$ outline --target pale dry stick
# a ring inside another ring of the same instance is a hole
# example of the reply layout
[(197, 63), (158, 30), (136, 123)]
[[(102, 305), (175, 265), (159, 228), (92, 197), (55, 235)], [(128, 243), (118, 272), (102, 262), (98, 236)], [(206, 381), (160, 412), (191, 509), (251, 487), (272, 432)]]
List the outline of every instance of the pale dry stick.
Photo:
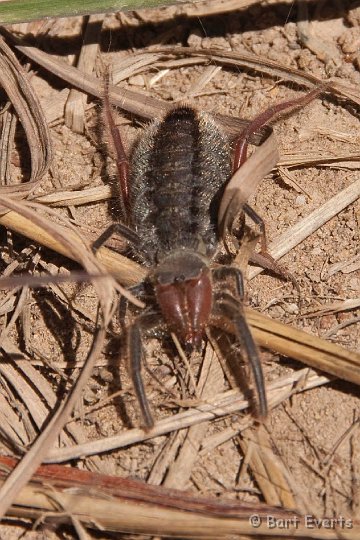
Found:
[[(0, 151), (0, 185), (9, 185), (11, 182), (11, 165), (12, 153), (14, 149), (14, 144), (17, 121), (17, 116), (12, 110), (5, 109), (6, 105), (1, 112), (1, 115)], [(10, 102), (7, 103), (8, 107), (11, 106)]]
[(224, 237), (227, 231), (230, 231), (234, 220), (243, 206), (255, 192), (259, 184), (263, 179), (272, 169), (276, 164), (279, 158), (276, 141), (273, 132), (267, 139), (245, 162), (235, 173), (227, 184), (222, 197), (218, 213), (218, 225), (222, 235)]
[(86, 188), (82, 190), (64, 191), (57, 191), (43, 195), (36, 196), (34, 200), (39, 203), (53, 207), (61, 207), (69, 205), (77, 205), (75, 206), (96, 202), (103, 201), (114, 197), (110, 186), (105, 185), (90, 188)]
[[(296, 246), (313, 233), (328, 221), (354, 202), (360, 197), (360, 180), (357, 180), (334, 196), (327, 201), (317, 209), (301, 220), (282, 234), (269, 243), (268, 249), (273, 258), (277, 260), (287, 253)], [(249, 279), (252, 279), (262, 272), (263, 268), (254, 268), (249, 273)]]
[[(171, 463), (163, 485), (168, 488), (172, 487), (180, 489), (186, 489), (189, 480), (194, 466), (198, 458), (200, 446), (206, 435), (209, 426), (208, 422), (203, 422), (202, 424), (193, 426), (189, 428), (182, 446), (175, 460)], [(198, 387), (198, 391), (200, 398), (204, 400), (221, 392), (224, 386), (224, 378), (221, 366), (210, 344), (208, 343), (201, 371)]]
[[(278, 167), (296, 168), (300, 166), (302, 167), (307, 166), (315, 166), (320, 165), (326, 167), (350, 168), (359, 169), (360, 154), (358, 151), (350, 152), (341, 152), (337, 151), (336, 154), (332, 153), (322, 153), (305, 151), (301, 151), (297, 152), (280, 154), (278, 165)], [(353, 163), (352, 167), (349, 165)]]
[(239, 442), (246, 459), (248, 455), (248, 463), (265, 499), (266, 503), (276, 506), (281, 506), (294, 509), (298, 508), (293, 495), (285, 477), (282, 473), (283, 467), (279, 466), (278, 461), (271, 447), (271, 441), (264, 427), (260, 425), (256, 430), (251, 429), (246, 429), (239, 438)]
[[(93, 72), (99, 50), (99, 43), (104, 15), (90, 15), (87, 19), (83, 42), (78, 60), (77, 67), (81, 72), (90, 74)], [(65, 106), (65, 125), (77, 133), (83, 133), (85, 128), (85, 110), (87, 98), (85, 94), (75, 89), (71, 89), (67, 102)]]
[(216, 76), (218, 72), (222, 70), (221, 66), (209, 65), (211, 66), (207, 66), (201, 75), (190, 88), (187, 93), (187, 97), (193, 97), (201, 92), (204, 87), (210, 82), (212, 78)]
[(337, 272), (341, 272), (346, 274), (354, 272), (360, 270), (360, 253), (357, 253), (356, 255), (347, 260), (336, 263), (331, 264), (326, 270), (326, 275), (329, 277)]
[[(31, 220), (15, 211), (11, 211), (0, 217), (0, 224), (57, 252), (73, 260), (77, 260), (77, 253), (71, 253), (64, 244), (47, 231), (48, 227), (39, 227)], [(119, 276), (124, 285), (131, 285), (142, 280), (146, 272), (136, 263), (102, 246), (97, 253), (97, 259), (103, 266), (115, 276)], [(63, 227), (57, 226), (60, 231), (74, 241), (76, 237), (72, 231)], [(123, 294), (130, 299), (128, 292), (124, 288)]]
[[(71, 66), (52, 56), (34, 47), (19, 45), (15, 47), (28, 57), (49, 71), (77, 88), (94, 96), (99, 98), (103, 98), (103, 80), (80, 72), (75, 67)], [(109, 99), (111, 104), (119, 107), (124, 110), (150, 120), (162, 117), (169, 109), (173, 108), (173, 104), (153, 97), (146, 94), (125, 88), (119, 88), (109, 85)], [(239, 132), (250, 122), (239, 118), (218, 114), (213, 114), (219, 124), (229, 136), (238, 136)], [(251, 137), (250, 142), (256, 144), (263, 140), (264, 134), (269, 132), (266, 130), (260, 130)]]
[(356, 316), (334, 326), (328, 331), (323, 334), (324, 339), (328, 339), (335, 334), (340, 330), (354, 324), (358, 324), (360, 321), (360, 316)]
[(333, 314), (345, 311), (358, 309), (360, 306), (360, 298), (355, 298), (353, 299), (348, 299), (332, 303), (326, 304), (316, 309), (313, 309), (309, 312), (304, 314), (299, 318), (304, 318), (308, 319), (309, 318), (320, 317), (327, 314)]
[(251, 326), (254, 337), (257, 343), (261, 346), (275, 351), (285, 356), (289, 356), (302, 362), (309, 366), (344, 380), (360, 385), (360, 353), (348, 350), (342, 347), (288, 325), (284, 325), (260, 314), (254, 310), (245, 307), (244, 311), (248, 322)]
[[(126, 431), (115, 436), (64, 449), (50, 451), (45, 459), (46, 463), (58, 463), (119, 448), (140, 442), (206, 421), (244, 410), (250, 406), (249, 402), (239, 390), (230, 390), (218, 396), (211, 398), (193, 408), (157, 422), (153, 429), (149, 432), (136, 428)], [(298, 389), (295, 381), (303, 381), (303, 372), (298, 372), (289, 377), (284, 377), (268, 385), (267, 390), (269, 404), (272, 408), (298, 391), (303, 391), (326, 383), (330, 380), (325, 377), (320, 377), (313, 373), (309, 374), (304, 384)]]

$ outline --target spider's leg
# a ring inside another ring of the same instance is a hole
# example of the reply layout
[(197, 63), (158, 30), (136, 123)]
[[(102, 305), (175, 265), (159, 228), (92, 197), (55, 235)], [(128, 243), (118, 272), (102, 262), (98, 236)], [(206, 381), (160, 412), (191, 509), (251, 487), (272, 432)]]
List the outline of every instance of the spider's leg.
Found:
[(210, 324), (219, 328), (230, 327), (236, 338), (243, 347), (247, 361), (252, 373), (256, 388), (258, 399), (257, 415), (259, 419), (265, 419), (267, 415), (267, 403), (264, 379), (258, 349), (248, 326), (243, 310), (242, 302), (235, 299), (228, 293), (222, 292), (215, 295), (213, 313), (210, 320)]
[(244, 296), (244, 284), (243, 275), (240, 269), (235, 266), (225, 265), (224, 266), (220, 266), (216, 268), (212, 269), (213, 278), (217, 281), (221, 280), (225, 280), (229, 277), (234, 276), (236, 289), (239, 299), (243, 300)]
[(276, 119), (282, 113), (286, 114), (291, 112), (295, 109), (307, 105), (327, 88), (326, 83), (312, 90), (299, 98), (289, 100), (273, 105), (255, 117), (240, 134), (236, 141), (234, 154), (233, 173), (246, 161), (249, 139), (257, 130)]
[[(145, 282), (143, 281), (126, 289), (139, 299), (146, 303), (146, 294)], [(121, 295), (119, 302), (119, 319), (122, 329), (125, 330), (125, 319), (129, 301), (124, 295)]]
[(107, 72), (105, 76), (104, 89), (104, 110), (105, 120), (110, 136), (110, 141), (114, 150), (121, 192), (121, 198), (120, 202), (125, 220), (127, 223), (129, 220), (129, 213), (130, 209), (129, 198), (129, 163), (121, 137), (120, 132), (116, 126), (111, 109), (109, 91), (109, 73)]
[[(277, 274), (283, 278), (290, 280), (300, 294), (299, 285), (294, 277), (287, 269), (277, 262), (267, 250), (267, 241), (265, 224), (262, 218), (246, 203), (243, 207), (243, 211), (259, 226), (261, 233), (261, 247), (260, 252), (253, 252), (250, 257), (250, 261), (260, 266)], [(226, 269), (231, 268), (234, 273), (237, 270), (241, 273), (236, 267), (231, 267), (225, 266), (215, 270), (217, 273), (221, 268)], [(241, 297), (240, 289), (243, 290), (239, 285), (240, 281), (239, 277), (237, 279), (238, 283), (237, 288)], [(242, 275), (241, 277), (241, 283), (242, 281)]]
[(135, 319), (135, 320), (129, 327), (127, 332), (129, 363), (129, 369), (134, 388), (139, 404), (142, 416), (144, 421), (145, 429), (148, 430), (152, 428), (154, 424), (153, 418), (147, 398), (141, 374), (143, 349), (142, 344), (142, 334), (147, 331), (156, 328), (160, 323), (158, 315), (153, 313), (144, 313)]
[(102, 246), (106, 243), (109, 238), (114, 234), (119, 234), (125, 238), (131, 245), (136, 246), (140, 244), (140, 239), (136, 232), (121, 223), (114, 223), (109, 225), (99, 237), (93, 244), (92, 249), (94, 253)]

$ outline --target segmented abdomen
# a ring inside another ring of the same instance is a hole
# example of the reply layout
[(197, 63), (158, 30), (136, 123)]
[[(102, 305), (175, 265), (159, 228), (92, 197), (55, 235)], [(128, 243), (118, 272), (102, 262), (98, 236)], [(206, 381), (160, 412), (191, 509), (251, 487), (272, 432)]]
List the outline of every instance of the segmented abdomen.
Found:
[(214, 250), (217, 239), (216, 233), (217, 203), (221, 189), (231, 175), (229, 148), (223, 136), (216, 125), (210, 117), (189, 107), (181, 106), (170, 111), (161, 122), (156, 122), (151, 125), (134, 148), (131, 161), (130, 198), (132, 224), (144, 244), (140, 248), (150, 265), (160, 260), (170, 251), (181, 248), (186, 248), (210, 254)]

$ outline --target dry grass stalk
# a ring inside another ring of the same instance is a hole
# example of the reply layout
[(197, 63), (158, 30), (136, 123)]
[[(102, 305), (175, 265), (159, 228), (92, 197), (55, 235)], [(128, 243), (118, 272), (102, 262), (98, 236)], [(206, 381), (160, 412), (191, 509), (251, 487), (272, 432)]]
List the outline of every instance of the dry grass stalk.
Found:
[(42, 112), (39, 101), (34, 91), (29, 82), (26, 74), (15, 56), (4, 40), (0, 36), (0, 82), (16, 112), (19, 117), (27, 138), (31, 156), (31, 173), (29, 182), (18, 185), (2, 187), (2, 193), (7, 194), (15, 194), (22, 197), (26, 196), (36, 185), (48, 168), (51, 160), (51, 141), (47, 123)]
[(249, 308), (245, 308), (247, 319), (251, 326), (255, 339), (259, 345), (277, 352), (283, 355), (297, 359), (314, 368), (329, 374), (354, 383), (360, 386), (360, 354), (356, 352), (350, 351), (338, 345), (329, 342), (304, 332), (288, 325), (283, 324), (264, 316)]
[[(135, 428), (114, 436), (64, 449), (50, 451), (45, 461), (49, 463), (59, 463), (84, 456), (96, 454), (123, 447), (140, 442), (181, 429), (247, 409), (251, 405), (242, 393), (237, 390), (230, 390), (199, 403), (195, 400), (193, 408), (187, 410), (158, 421), (150, 432), (145, 432), (141, 429)], [(307, 368), (290, 376), (286, 376), (267, 386), (267, 395), (270, 409), (274, 407), (294, 394), (327, 383), (329, 379), (325, 377), (320, 377)], [(244, 422), (244, 430), (249, 424)]]
[[(358, 180), (342, 190), (337, 194), (307, 216), (299, 221), (293, 226), (273, 240), (268, 246), (270, 254), (277, 260), (287, 253), (296, 246), (313, 233), (328, 221), (360, 197), (360, 180)], [(254, 268), (249, 273), (249, 279), (253, 278), (261, 272), (262, 268)]]
[[(67, 64), (56, 58), (34, 47), (19, 45), (15, 47), (29, 58), (49, 71), (73, 86), (96, 97), (103, 98), (103, 80), (83, 73), (76, 68)], [(125, 88), (120, 88), (110, 85), (109, 90), (109, 98), (112, 105), (117, 106), (126, 111), (146, 119), (152, 119), (161, 117), (167, 111), (174, 106), (173, 104), (153, 97), (146, 94)], [(225, 115), (213, 114), (217, 121), (229, 136), (237, 136), (240, 131), (246, 126), (248, 122), (239, 118), (232, 117)], [(250, 142), (254, 144), (258, 144), (264, 139), (264, 134), (268, 134), (268, 130), (264, 129), (250, 138)]]
[(283, 66), (277, 62), (262, 58), (254, 54), (220, 50), (216, 49), (200, 49), (189, 47), (163, 47), (159, 48), (154, 48), (152, 52), (156, 52), (163, 54), (181, 56), (196, 56), (209, 58), (213, 62), (222, 65), (233, 66), (239, 66), (266, 73), (273, 77), (277, 77), (281, 79), (288, 80), (306, 87), (311, 88), (315, 86), (319, 87), (325, 82), (328, 90), (343, 98), (348, 100), (358, 105), (360, 104), (360, 93), (357, 87), (340, 81), (336, 79), (332, 79), (324, 81), (306, 72), (292, 68), (288, 66)]
[[(78, 400), (91, 374), (97, 358), (104, 344), (107, 326), (112, 314), (112, 305), (114, 294), (114, 285), (111, 278), (107, 277), (101, 280), (96, 280), (93, 285), (99, 297), (100, 315), (97, 329), (94, 335), (92, 346), (86, 361), (76, 382), (66, 398), (53, 415), (31, 448), (5, 481), (0, 491), (0, 517), (4, 516), (7, 510), (14, 500), (18, 492), (28, 481), (37, 467), (43, 460), (49, 449), (69, 418), (75, 404)], [(34, 206), (24, 202), (15, 201), (3, 196), (2, 205), (18, 212), (35, 225), (43, 229), (47, 229), (57, 242), (64, 244), (72, 257), (80, 262), (89, 274), (101, 274), (101, 267), (93, 254), (80, 237), (75, 234), (71, 237), (55, 223), (53, 223), (34, 211)]]
[[(158, 534), (170, 537), (218, 539), (231, 536), (245, 538), (261, 537), (292, 538), (294, 533), (304, 539), (334, 540), (339, 538), (337, 529), (313, 528), (305, 528), (304, 517), (294, 512), (261, 504), (248, 504), (226, 499), (221, 500), (193, 497), (185, 492), (161, 488), (130, 480), (87, 472), (60, 466), (41, 466), (29, 484), (20, 491), (14, 505), (10, 510), (10, 515), (33, 518), (42, 517), (49, 511), (50, 515), (60, 507), (71, 509), (71, 515), (87, 526), (96, 529), (98, 525), (102, 530), (148, 534)], [(293, 530), (267, 527), (267, 516), (272, 516), (282, 520), (298, 518), (298, 526)], [(354, 540), (359, 536), (360, 526), (359, 521), (353, 520), (351, 529), (341, 529), (341, 539)], [(10, 458), (1, 457), (0, 462), (3, 468), (12, 469), (17, 463)], [(259, 528), (253, 527), (248, 517), (254, 514), (259, 515), (262, 522)]]
[(276, 141), (273, 133), (251, 156), (236, 172), (226, 186), (221, 202), (218, 215), (218, 224), (223, 237), (227, 231), (231, 231), (233, 221), (240, 212), (242, 207), (255, 192), (260, 182), (271, 170), (277, 162), (278, 156)]
[[(78, 254), (69, 250), (67, 245), (50, 233), (47, 221), (41, 226), (37, 225), (33, 220), (16, 211), (12, 211), (0, 217), (0, 224), (57, 252), (71, 259), (78, 261)], [(144, 277), (144, 270), (138, 265), (129, 259), (118, 254), (102, 246), (97, 253), (97, 258), (101, 265), (115, 276), (119, 278), (124, 285), (129, 285), (139, 281)], [(74, 232), (58, 225), (57, 230), (62, 232), (63, 236), (67, 236), (75, 241), (76, 235)], [(8, 201), (8, 208), (15, 208), (15, 201)]]
[[(82, 72), (91, 74), (94, 69), (99, 48), (99, 43), (104, 15), (92, 15), (87, 18), (86, 27), (84, 34), (83, 41), (77, 64), (77, 68)], [(85, 111), (87, 96), (75, 89), (71, 89), (65, 107), (65, 123), (69, 128), (78, 133), (83, 133), (85, 126)]]

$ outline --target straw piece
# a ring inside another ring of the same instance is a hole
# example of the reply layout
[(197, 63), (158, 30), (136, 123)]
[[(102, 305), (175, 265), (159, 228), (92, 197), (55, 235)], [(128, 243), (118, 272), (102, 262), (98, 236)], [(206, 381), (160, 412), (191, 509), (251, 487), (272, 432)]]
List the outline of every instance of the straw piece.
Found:
[[(161, 420), (157, 422), (152, 430), (147, 432), (137, 428), (125, 431), (115, 436), (63, 449), (50, 451), (46, 459), (46, 463), (58, 463), (123, 447), (141, 442), (172, 432), (236, 412), (249, 408), (249, 402), (239, 390), (231, 390), (207, 399), (205, 403), (195, 404), (193, 408)], [(295, 393), (327, 383), (329, 379), (319, 376), (307, 368), (290, 376), (283, 377), (267, 386), (267, 393), (269, 408), (274, 407)], [(296, 384), (300, 381), (301, 385)]]
[[(360, 196), (360, 180), (357, 180), (349, 186), (341, 191), (307, 216), (299, 221), (282, 234), (277, 237), (276, 239), (269, 243), (268, 250), (274, 259), (277, 260), (287, 253), (336, 215), (358, 199)], [(252, 279), (262, 272), (263, 268), (253, 268), (249, 273), (249, 279)]]
[(249, 308), (245, 308), (247, 320), (252, 328), (252, 332), (258, 344), (284, 355), (297, 359), (314, 368), (329, 374), (354, 383), (360, 385), (360, 354), (343, 348), (338, 345), (329, 342), (285, 324), (273, 320), (260, 314), (254, 310)]
[[(85, 73), (91, 74), (94, 69), (99, 48), (99, 43), (104, 15), (91, 15), (87, 21), (81, 49), (77, 65), (78, 69)], [(65, 123), (69, 128), (78, 133), (83, 133), (85, 126), (85, 112), (87, 96), (76, 89), (71, 89), (65, 108)]]
[[(12, 211), (0, 217), (0, 224), (61, 254), (74, 260), (78, 260), (76, 253), (71, 253), (66, 246), (52, 236), (45, 228), (39, 227), (31, 220), (14, 211)], [(130, 285), (138, 282), (144, 277), (144, 270), (138, 265), (129, 259), (122, 256), (102, 246), (97, 253), (97, 258), (101, 264), (110, 272), (116, 276), (119, 276), (124, 285)], [(71, 239), (75, 239), (74, 233), (63, 227), (58, 226), (61, 231)]]
[[(71, 509), (71, 516), (77, 519), (88, 527), (109, 531), (127, 533), (211, 540), (233, 538), (245, 540), (251, 538), (292, 538), (296, 536), (303, 539), (338, 540), (340, 530), (342, 540), (355, 540), (359, 537), (360, 525), (358, 519), (347, 520), (344, 527), (326, 527), (325, 521), (318, 524), (311, 522), (312, 516), (305, 517), (293, 510), (288, 510), (262, 504), (246, 503), (237, 500), (197, 497), (183, 491), (148, 485), (128, 479), (77, 470), (61, 466), (42, 466), (37, 470), (33, 480), (19, 492), (15, 505), (10, 509), (9, 514), (17, 517), (44, 518), (49, 511), (54, 516), (54, 501), (60, 501), (63, 508)], [(5, 457), (0, 457), (0, 483), (5, 468), (11, 470), (16, 464), (15, 460)], [(271, 519), (281, 523), (289, 523), (287, 527), (270, 527)], [(306, 526), (306, 518), (312, 526)], [(62, 519), (68, 517), (61, 512)]]

